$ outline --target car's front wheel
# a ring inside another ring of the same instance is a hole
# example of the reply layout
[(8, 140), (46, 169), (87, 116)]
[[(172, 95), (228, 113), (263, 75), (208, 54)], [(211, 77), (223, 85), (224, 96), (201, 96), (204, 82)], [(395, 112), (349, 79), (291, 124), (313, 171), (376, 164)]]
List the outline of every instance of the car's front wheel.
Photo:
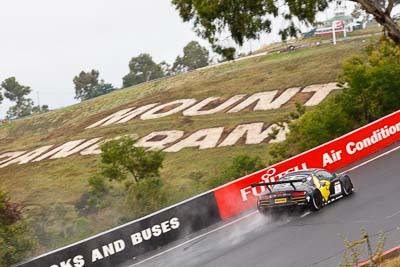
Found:
[(341, 181), (343, 194), (344, 196), (348, 196), (352, 194), (353, 192), (353, 186), (351, 181), (349, 177), (348, 176), (344, 176), (344, 177)]
[(313, 191), (310, 201), (310, 206), (311, 210), (317, 211), (321, 209), (323, 204), (322, 196), (320, 191), (317, 189)]

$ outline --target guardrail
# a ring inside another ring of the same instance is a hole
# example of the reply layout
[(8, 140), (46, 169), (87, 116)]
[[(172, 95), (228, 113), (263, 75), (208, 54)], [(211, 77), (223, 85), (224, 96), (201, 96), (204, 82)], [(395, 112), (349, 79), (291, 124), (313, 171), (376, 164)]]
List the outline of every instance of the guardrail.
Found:
[(264, 181), (275, 181), (288, 172), (304, 168), (321, 167), (333, 171), (343, 167), (400, 140), (400, 110), (329, 142), (284, 161), (251, 174), (172, 206), (142, 218), (76, 243), (45, 254), (18, 265), (22, 267), (38, 267), (48, 266), (52, 267), (113, 266), (149, 252), (197, 231), (208, 227), (216, 223), (234, 216), (254, 207), (259, 188), (251, 188), (250, 183)]
[(197, 196), (134, 221), (65, 247), (56, 250), (32, 259), (17, 266), (30, 267), (71, 267), (94, 266), (98, 267), (109, 266), (115, 266), (151, 251), (159, 248), (169, 243), (221, 221), (218, 210), (212, 190), (203, 194)]
[(251, 188), (249, 184), (262, 181), (269, 182), (279, 180), (280, 177), (291, 171), (308, 168), (324, 168), (331, 171), (341, 168), (381, 149), (399, 140), (400, 140), (400, 110), (336, 139), (286, 160), (239, 179), (215, 189), (214, 193), (218, 204), (220, 215), (223, 220), (236, 215), (252, 207), (255, 205), (256, 197), (259, 193), (260, 188)]

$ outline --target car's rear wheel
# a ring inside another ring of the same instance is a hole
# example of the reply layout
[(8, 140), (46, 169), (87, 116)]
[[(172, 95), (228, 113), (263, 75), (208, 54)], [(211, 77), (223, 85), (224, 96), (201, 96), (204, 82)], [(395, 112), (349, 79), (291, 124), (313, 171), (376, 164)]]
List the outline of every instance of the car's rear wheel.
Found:
[(342, 178), (341, 184), (342, 182), (342, 188), (343, 194), (344, 196), (348, 196), (352, 194), (353, 192), (353, 186), (351, 181), (349, 177), (347, 176), (345, 176), (343, 180)]
[(323, 204), (322, 196), (320, 191), (318, 190), (314, 190), (314, 192), (312, 194), (310, 202), (310, 206), (311, 210), (317, 211), (321, 209)]

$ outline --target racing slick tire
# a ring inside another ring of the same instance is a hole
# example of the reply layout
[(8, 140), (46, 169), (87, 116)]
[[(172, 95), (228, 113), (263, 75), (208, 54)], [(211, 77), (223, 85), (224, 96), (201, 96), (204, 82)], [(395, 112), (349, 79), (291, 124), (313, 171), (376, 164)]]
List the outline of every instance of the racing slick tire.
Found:
[(323, 205), (323, 201), (321, 193), (318, 189), (317, 189), (313, 191), (310, 201), (310, 209), (314, 211), (317, 211), (321, 209)]
[(346, 197), (352, 194), (353, 192), (353, 185), (349, 177), (349, 176), (345, 175), (343, 179), (341, 179), (341, 183), (342, 187), (343, 196)]

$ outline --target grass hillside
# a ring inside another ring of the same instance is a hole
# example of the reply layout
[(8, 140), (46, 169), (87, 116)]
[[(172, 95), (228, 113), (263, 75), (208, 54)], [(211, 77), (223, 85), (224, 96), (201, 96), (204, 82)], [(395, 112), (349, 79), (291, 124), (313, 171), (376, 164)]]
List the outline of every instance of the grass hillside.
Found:
[[(103, 136), (110, 137), (130, 133), (136, 133), (142, 136), (153, 131), (172, 130), (183, 130), (188, 133), (200, 129), (221, 126), (229, 128), (248, 122), (262, 122), (269, 123), (278, 121), (294, 109), (294, 100), (277, 110), (244, 112), (229, 114), (222, 113), (206, 116), (192, 117), (188, 120), (179, 114), (159, 119), (144, 121), (132, 120), (127, 123), (84, 130), (87, 126), (123, 108), (157, 102), (163, 103), (182, 98), (194, 98), (201, 100), (210, 96), (228, 97), (241, 93), (250, 94), (259, 92), (335, 81), (340, 72), (343, 59), (359, 51), (368, 43), (360, 39), (340, 43), (336, 46), (328, 45), (285, 53), (268, 55), (197, 71), (144, 84), (121, 90), (65, 108), (19, 120), (0, 126), (0, 154), (7, 151), (28, 150), (51, 144), (58, 144), (77, 139)], [(120, 217), (120, 210), (108, 208), (90, 215), (80, 214), (74, 206), (88, 189), (87, 180), (92, 173), (97, 171), (101, 156), (84, 156), (74, 155), (64, 159), (49, 160), (21, 165), (13, 165), (0, 169), (0, 187), (9, 192), (13, 200), (22, 202), (26, 205), (28, 217), (41, 244), (35, 254), (72, 242), (117, 225), (126, 220)], [(208, 189), (207, 182), (220, 174), (221, 170), (237, 155), (243, 153), (261, 157), (264, 162), (268, 161), (268, 144), (264, 143), (257, 145), (241, 145), (203, 150), (185, 149), (176, 153), (167, 153), (161, 174), (164, 184), (171, 192), (166, 206)], [(300, 94), (299, 98), (309, 96)], [(127, 219), (134, 218), (134, 214)]]

